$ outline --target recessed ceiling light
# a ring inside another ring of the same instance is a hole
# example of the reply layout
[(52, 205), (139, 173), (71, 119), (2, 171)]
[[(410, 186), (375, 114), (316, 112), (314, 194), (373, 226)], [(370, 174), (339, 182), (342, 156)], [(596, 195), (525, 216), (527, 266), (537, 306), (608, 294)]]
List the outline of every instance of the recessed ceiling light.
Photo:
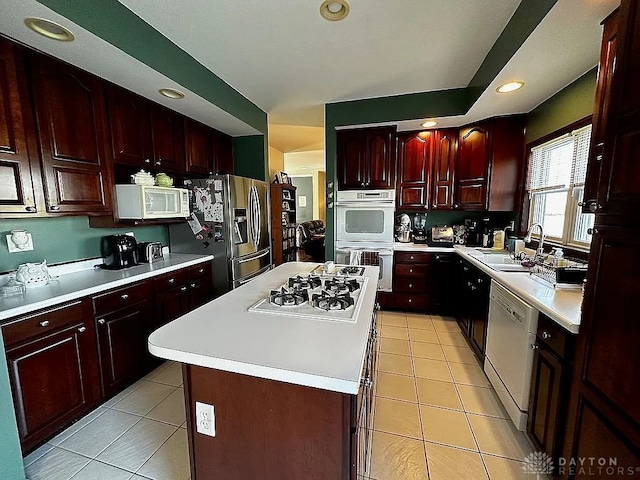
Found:
[(327, 20), (332, 21), (337, 21), (342, 20), (349, 14), (350, 8), (349, 3), (345, 0), (325, 0), (320, 7), (320, 12), (321, 16)]
[(438, 123), (437, 121), (433, 120), (428, 120), (421, 124), (422, 127), (427, 128), (433, 127), (437, 125)]
[(520, 81), (512, 81), (514, 82), (509, 82), (501, 85), (495, 90), (499, 93), (506, 93), (514, 91), (519, 89), (523, 87), (524, 86), (524, 82)]
[(163, 88), (159, 90), (159, 93), (164, 96), (173, 99), (181, 99), (185, 97), (185, 94), (175, 89), (171, 88)]
[(25, 19), (24, 22), (26, 26), (35, 32), (41, 35), (54, 40), (69, 42), (74, 40), (75, 38), (72, 32), (63, 26), (55, 22), (40, 18), (31, 17)]

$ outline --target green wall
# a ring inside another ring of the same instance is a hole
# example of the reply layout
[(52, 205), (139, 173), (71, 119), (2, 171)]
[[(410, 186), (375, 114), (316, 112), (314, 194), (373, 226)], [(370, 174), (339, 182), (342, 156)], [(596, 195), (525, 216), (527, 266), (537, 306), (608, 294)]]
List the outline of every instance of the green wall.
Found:
[(260, 180), (267, 180), (268, 164), (267, 160), (268, 152), (265, 139), (266, 135), (257, 135), (251, 136), (234, 137), (233, 141), (234, 151), (234, 160), (235, 174), (240, 176), (252, 178)]
[[(164, 245), (168, 245), (168, 230), (166, 226), (135, 227), (124, 229), (89, 228), (88, 217), (84, 216), (68, 216), (55, 218), (11, 219), (1, 219), (0, 224), (0, 272), (15, 270), (19, 264), (27, 262), (38, 262), (46, 259), (49, 264), (63, 263), (83, 259), (95, 258), (100, 256), (100, 237), (107, 235), (132, 231), (138, 241), (159, 241)], [(8, 254), (6, 236), (12, 229), (24, 229), (31, 233), (34, 245), (33, 251)]]
[(528, 114), (527, 119), (526, 142), (531, 142), (583, 118), (593, 113), (597, 76), (597, 66), (541, 104)]
[(0, 474), (1, 478), (9, 480), (25, 480), (25, 475), (21, 450), (18, 437), (17, 428), (7, 369), (2, 333), (0, 330)]

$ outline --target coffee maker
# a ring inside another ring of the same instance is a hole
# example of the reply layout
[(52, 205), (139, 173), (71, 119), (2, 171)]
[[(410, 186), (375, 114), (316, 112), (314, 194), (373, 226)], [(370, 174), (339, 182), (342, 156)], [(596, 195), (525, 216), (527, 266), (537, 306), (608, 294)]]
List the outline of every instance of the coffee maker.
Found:
[(477, 247), (482, 246), (482, 229), (477, 220), (473, 219), (465, 219), (465, 225), (467, 233), (467, 238), (466, 245), (472, 247)]
[(134, 237), (129, 235), (110, 235), (101, 238), (101, 251), (104, 262), (102, 268), (113, 270), (121, 269), (137, 265), (138, 263), (138, 252), (137, 243)]
[(413, 220), (413, 240), (415, 244), (427, 244), (428, 238), (426, 227), (426, 219), (427, 217), (426, 213), (415, 213)]

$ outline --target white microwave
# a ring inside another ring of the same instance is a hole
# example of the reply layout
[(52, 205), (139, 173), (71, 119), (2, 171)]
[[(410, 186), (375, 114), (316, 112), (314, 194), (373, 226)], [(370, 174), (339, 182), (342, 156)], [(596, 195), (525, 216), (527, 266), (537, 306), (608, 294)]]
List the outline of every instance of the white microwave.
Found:
[(149, 186), (133, 184), (116, 185), (117, 212), (120, 219), (133, 219), (137, 220), (150, 219), (179, 218), (185, 218), (190, 215), (189, 200), (189, 193), (187, 189), (170, 187)]

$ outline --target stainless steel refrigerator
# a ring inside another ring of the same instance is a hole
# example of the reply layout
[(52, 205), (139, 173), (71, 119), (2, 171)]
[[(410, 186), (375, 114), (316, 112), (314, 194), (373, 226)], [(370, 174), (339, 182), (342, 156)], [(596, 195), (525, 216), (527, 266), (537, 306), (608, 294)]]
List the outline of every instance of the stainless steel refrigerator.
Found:
[(216, 175), (206, 179), (185, 181), (185, 188), (189, 189), (192, 216), (187, 223), (171, 225), (169, 229), (170, 250), (174, 253), (210, 254), (214, 255), (213, 265), (214, 289), (216, 295), (220, 295), (247, 282), (270, 269), (271, 263), (270, 233), (268, 203), (269, 184), (265, 182), (232, 175)]

